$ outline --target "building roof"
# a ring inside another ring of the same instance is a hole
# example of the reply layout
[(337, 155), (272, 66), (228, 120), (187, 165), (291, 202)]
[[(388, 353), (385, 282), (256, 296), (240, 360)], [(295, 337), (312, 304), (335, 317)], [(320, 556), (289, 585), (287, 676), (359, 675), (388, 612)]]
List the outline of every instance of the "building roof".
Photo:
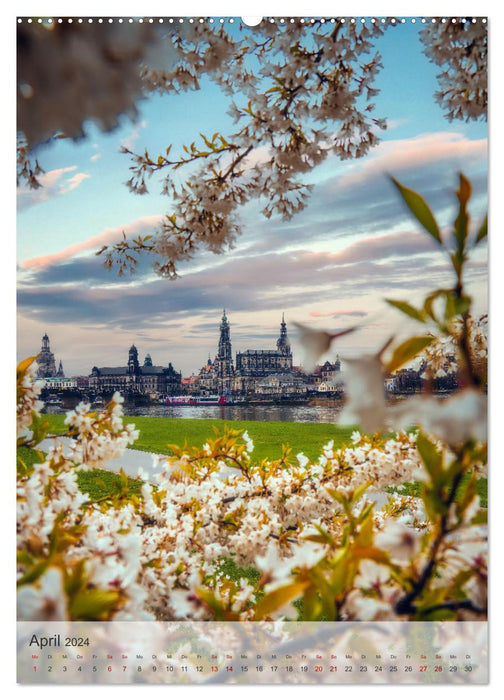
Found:
[(238, 352), (237, 355), (245, 355), (249, 356), (254, 355), (268, 355), (281, 356), (281, 353), (277, 350), (250, 350), (250, 349), (243, 352)]
[(168, 368), (160, 366), (142, 366), (140, 369), (140, 374), (145, 375), (151, 375), (164, 374), (174, 372), (173, 368)]
[[(141, 366), (139, 369), (139, 374), (144, 375), (157, 375), (175, 372), (172, 368), (168, 368), (160, 366)], [(100, 367), (96, 368), (101, 375), (110, 375), (114, 376), (125, 375), (129, 375), (129, 368), (125, 365), (120, 367)]]
[(286, 385), (291, 385), (293, 384), (300, 385), (305, 383), (298, 377), (292, 374), (288, 373), (278, 373), (276, 374), (272, 374), (258, 380), (257, 384), (259, 385), (272, 384), (276, 383)]

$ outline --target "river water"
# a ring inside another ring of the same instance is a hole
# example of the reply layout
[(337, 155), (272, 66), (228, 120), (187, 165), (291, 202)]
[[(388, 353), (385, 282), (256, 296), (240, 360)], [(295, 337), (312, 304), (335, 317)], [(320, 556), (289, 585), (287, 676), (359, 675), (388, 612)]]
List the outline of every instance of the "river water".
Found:
[[(164, 416), (172, 418), (201, 419), (220, 419), (228, 421), (239, 420), (268, 422), (272, 421), (310, 423), (335, 423), (342, 408), (343, 402), (336, 402), (313, 405), (302, 404), (298, 405), (286, 404), (239, 404), (227, 406), (174, 406), (156, 405), (142, 406), (124, 405), (124, 413), (129, 416)], [(46, 413), (66, 413), (65, 409), (59, 406), (46, 405), (45, 409)]]

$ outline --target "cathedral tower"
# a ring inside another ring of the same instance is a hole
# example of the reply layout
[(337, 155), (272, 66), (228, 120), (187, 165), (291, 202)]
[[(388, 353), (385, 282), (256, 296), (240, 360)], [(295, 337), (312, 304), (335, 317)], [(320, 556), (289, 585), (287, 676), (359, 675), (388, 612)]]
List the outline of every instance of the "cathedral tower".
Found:
[(143, 367), (152, 367), (153, 365), (151, 356), (149, 353), (145, 356), (144, 363)]
[(140, 372), (140, 368), (138, 360), (138, 352), (135, 346), (136, 345), (132, 345), (129, 351), (128, 366), (128, 373), (131, 375), (138, 375)]
[(55, 377), (57, 373), (56, 368), (54, 355), (50, 349), (50, 344), (48, 335), (45, 333), (42, 340), (41, 350), (37, 358), (38, 370), (36, 375), (40, 378), (49, 377)]
[(232, 357), (232, 350), (230, 338), (230, 329), (225, 310), (224, 310), (220, 326), (220, 335), (218, 347), (218, 353), (216, 359), (217, 376), (221, 379), (231, 377), (234, 373)]
[(291, 353), (290, 345), (288, 340), (286, 324), (284, 318), (284, 314), (282, 314), (282, 321), (280, 327), (280, 336), (277, 341), (277, 350), (283, 355), (290, 355)]

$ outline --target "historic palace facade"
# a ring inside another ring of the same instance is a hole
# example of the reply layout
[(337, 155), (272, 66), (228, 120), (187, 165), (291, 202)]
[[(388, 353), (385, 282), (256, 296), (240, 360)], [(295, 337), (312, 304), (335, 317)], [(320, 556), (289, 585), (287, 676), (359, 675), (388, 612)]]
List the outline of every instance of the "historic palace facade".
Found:
[(127, 365), (118, 367), (93, 367), (89, 380), (89, 388), (99, 393), (118, 391), (122, 393), (149, 394), (180, 394), (181, 380), (181, 374), (176, 372), (170, 362), (167, 368), (153, 365), (151, 357), (148, 353), (142, 366), (138, 362), (138, 352), (134, 344), (129, 351)]

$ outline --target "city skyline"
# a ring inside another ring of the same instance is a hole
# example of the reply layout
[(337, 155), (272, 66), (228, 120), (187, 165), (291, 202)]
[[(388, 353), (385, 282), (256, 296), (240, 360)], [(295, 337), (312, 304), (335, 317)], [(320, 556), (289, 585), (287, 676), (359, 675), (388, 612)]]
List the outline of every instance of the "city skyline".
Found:
[[(330, 357), (374, 352), (388, 336), (410, 331), (399, 314), (385, 305), (384, 297), (419, 301), (432, 287), (450, 285), (449, 268), (432, 240), (411, 219), (388, 176), (393, 175), (426, 198), (445, 234), (456, 213), (455, 191), (460, 170), (470, 178), (474, 192), (470, 208), (475, 229), (486, 211), (487, 161), (487, 123), (448, 122), (434, 98), (437, 68), (423, 55), (417, 26), (409, 24), (390, 29), (376, 42), (384, 67), (377, 79), (376, 115), (387, 117), (389, 124), (380, 144), (362, 159), (342, 162), (335, 157), (328, 158), (307, 177), (314, 188), (307, 208), (288, 222), (261, 217), (259, 203), (248, 203), (241, 213), (244, 231), (231, 251), (219, 256), (203, 251), (181, 266), (181, 277), (173, 282), (158, 278), (144, 259), (135, 275), (121, 278), (105, 269), (94, 253), (104, 244), (118, 240), (123, 230), (127, 235), (150, 234), (171, 206), (170, 198), (160, 195), (160, 180), (149, 180), (149, 194), (141, 197), (131, 194), (123, 184), (128, 176), (129, 159), (118, 152), (121, 145), (140, 151), (163, 152), (168, 144), (190, 143), (198, 133), (233, 130), (226, 97), (212, 84), (205, 82), (201, 90), (172, 96), (153, 96), (139, 102), (139, 118), (135, 124), (122, 119), (120, 128), (105, 135), (89, 124), (86, 138), (74, 143), (64, 139), (38, 149), (36, 154), (45, 170), (40, 190), (18, 189), (18, 359), (34, 354), (40, 337), (47, 332), (69, 375), (87, 374), (90, 356), (95, 364), (105, 364), (134, 342), (160, 361), (169, 361), (185, 375), (197, 370), (214, 348), (221, 308), (230, 309), (234, 352), (253, 347), (274, 347), (277, 320), (285, 310), (295, 362), (299, 366), (303, 354), (291, 324), (295, 321), (334, 331), (360, 322), (361, 330), (344, 338), (332, 348)], [(487, 248), (483, 245), (468, 267), (468, 286), (478, 314), (487, 311)], [(414, 85), (407, 77), (414, 73)]]
[[(137, 351), (140, 364), (144, 364), (144, 360), (152, 364), (172, 364), (170, 358), (161, 358), (161, 362), (157, 362), (158, 357), (154, 357), (155, 363), (152, 357), (153, 353), (149, 350), (144, 348), (140, 350), (137, 343), (133, 341), (129, 348), (124, 348), (124, 358), (118, 357), (109, 357), (105, 358), (105, 365), (108, 366), (117, 361), (125, 359), (123, 364), (127, 364), (126, 359), (128, 353), (134, 347)], [(197, 374), (207, 363), (210, 358), (212, 364), (216, 359), (219, 353), (219, 337), (220, 321), (216, 326), (216, 334), (214, 347), (205, 354), (200, 365), (189, 370), (186, 376), (191, 376)], [(237, 356), (251, 350), (268, 351), (274, 351), (273, 345), (278, 345), (278, 335), (265, 333), (264, 334), (265, 343), (271, 334), (272, 341), (270, 347), (252, 348), (251, 344), (232, 350), (233, 366), (236, 366), (236, 362)], [(54, 365), (56, 353), (52, 352), (54, 345), (51, 348), (51, 340), (46, 331), (41, 341), (42, 345), (38, 355), (37, 364), (50, 365), (44, 355), (50, 355)], [(94, 367), (103, 364), (90, 359), (90, 369), (86, 372), (74, 375), (77, 376), (90, 376)], [(284, 313), (282, 313), (281, 320), (278, 325), (280, 334), (282, 334), (282, 326), (288, 327), (288, 323), (284, 319)], [(58, 364), (61, 370), (63, 361), (58, 354)], [(286, 327), (287, 342), (291, 341)], [(228, 312), (223, 308), (223, 316), (227, 316)], [(233, 338), (230, 332), (231, 345), (233, 348)], [(55, 368), (54, 375), (47, 374), (44, 376), (57, 376)], [(232, 323), (229, 323), (229, 328), (232, 329)], [(335, 353), (328, 353), (329, 357)], [(340, 358), (337, 352), (335, 357)], [(293, 366), (300, 366), (301, 362), (296, 365)]]

